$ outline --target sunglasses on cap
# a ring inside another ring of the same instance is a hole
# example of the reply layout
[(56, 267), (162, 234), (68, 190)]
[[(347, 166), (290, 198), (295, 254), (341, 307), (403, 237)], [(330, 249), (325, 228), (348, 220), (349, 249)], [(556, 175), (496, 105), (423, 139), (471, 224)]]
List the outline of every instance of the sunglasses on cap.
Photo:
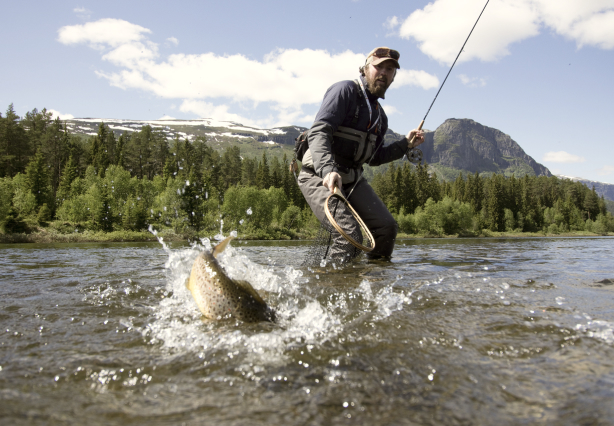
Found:
[(400, 55), (398, 51), (388, 48), (378, 48), (369, 56), (374, 56), (380, 58), (390, 57), (390, 58), (398, 61), (400, 57)]

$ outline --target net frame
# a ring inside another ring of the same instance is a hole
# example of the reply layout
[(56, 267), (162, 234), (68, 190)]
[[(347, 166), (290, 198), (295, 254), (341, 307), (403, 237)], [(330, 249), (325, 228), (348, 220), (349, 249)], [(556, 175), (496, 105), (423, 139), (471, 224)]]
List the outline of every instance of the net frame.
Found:
[[(334, 187), (334, 190), (332, 194), (328, 196), (325, 206), (325, 213), (330, 223), (335, 229), (342, 236), (351, 244), (355, 247), (367, 253), (372, 251), (375, 247), (375, 241), (369, 229), (348, 201), (337, 187)], [(338, 224), (330, 210), (330, 202), (333, 197), (338, 198), (348, 209), (358, 224), (361, 230), (363, 235), (367, 237), (368, 245), (364, 245), (345, 232), (345, 230)]]

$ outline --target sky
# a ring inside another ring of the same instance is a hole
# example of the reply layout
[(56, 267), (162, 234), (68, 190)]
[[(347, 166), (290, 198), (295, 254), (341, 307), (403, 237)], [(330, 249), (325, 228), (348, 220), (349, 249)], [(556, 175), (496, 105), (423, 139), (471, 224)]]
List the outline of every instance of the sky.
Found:
[[(107, 118), (140, 120), (213, 118), (263, 128), (285, 125), (311, 126), (327, 87), (338, 81), (356, 78), (367, 54), (375, 47), (386, 46), (399, 50), (401, 68), (381, 103), (389, 118), (389, 128), (403, 135), (420, 124), (484, 5), (486, 0), (377, 0), (310, 0), (251, 0), (148, 2), (135, 0), (24, 2), (2, 0), (0, 58), (0, 113), (12, 103), (17, 115), (45, 108), (61, 118)], [(510, 135), (531, 157), (555, 173), (614, 184), (614, 0), (490, 0), (481, 18), (428, 115), (423, 128), (434, 130), (448, 118), (467, 118)]]

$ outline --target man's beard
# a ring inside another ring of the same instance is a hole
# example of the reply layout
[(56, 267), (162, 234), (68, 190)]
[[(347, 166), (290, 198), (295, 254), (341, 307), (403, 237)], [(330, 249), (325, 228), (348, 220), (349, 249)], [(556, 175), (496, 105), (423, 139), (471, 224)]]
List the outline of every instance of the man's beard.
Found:
[[(385, 93), (391, 82), (388, 82), (386, 77), (376, 77), (372, 80), (367, 76), (367, 87), (370, 93), (379, 98), (385, 99), (384, 98)], [(384, 85), (376, 84), (377, 79), (385, 83)]]

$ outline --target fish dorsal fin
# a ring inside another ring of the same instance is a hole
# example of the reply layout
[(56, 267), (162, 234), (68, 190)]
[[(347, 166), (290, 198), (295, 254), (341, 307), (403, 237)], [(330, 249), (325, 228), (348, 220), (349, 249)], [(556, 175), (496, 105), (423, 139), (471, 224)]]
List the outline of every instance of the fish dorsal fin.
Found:
[(237, 285), (246, 291), (258, 302), (263, 304), (267, 304), (266, 303), (248, 281), (242, 280), (233, 280)]
[(217, 257), (227, 246), (234, 237), (230, 236), (229, 236), (218, 244), (214, 248), (212, 253), (214, 257)]

